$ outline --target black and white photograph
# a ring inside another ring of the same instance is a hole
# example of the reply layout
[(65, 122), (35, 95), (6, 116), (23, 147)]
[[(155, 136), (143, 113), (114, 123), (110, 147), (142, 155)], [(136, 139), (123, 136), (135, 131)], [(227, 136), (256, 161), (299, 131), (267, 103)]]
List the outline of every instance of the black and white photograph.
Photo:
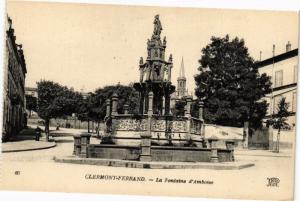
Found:
[(283, 11), (213, 8), (193, 8), (81, 3), (39, 2), (8, 0), (6, 4), (5, 19), (2, 96), (1, 190), (129, 195), (268, 200), (294, 200), (297, 88), (298, 73), (299, 12)]

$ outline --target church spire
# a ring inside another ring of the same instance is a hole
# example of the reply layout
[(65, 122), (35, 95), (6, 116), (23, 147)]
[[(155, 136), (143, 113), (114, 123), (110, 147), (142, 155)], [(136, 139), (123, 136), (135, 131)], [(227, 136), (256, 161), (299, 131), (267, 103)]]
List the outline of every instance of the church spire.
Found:
[(181, 65), (179, 74), (179, 78), (185, 78), (184, 65), (183, 56), (182, 58)]
[(177, 79), (177, 95), (180, 99), (181, 98), (187, 95), (186, 83), (186, 79), (184, 69), (184, 65), (183, 56), (182, 59), (179, 73), (179, 77)]

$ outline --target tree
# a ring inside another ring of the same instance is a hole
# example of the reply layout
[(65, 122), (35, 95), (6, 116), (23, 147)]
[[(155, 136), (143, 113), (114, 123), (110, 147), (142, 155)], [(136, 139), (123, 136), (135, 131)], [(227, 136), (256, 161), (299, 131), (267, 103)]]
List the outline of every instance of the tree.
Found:
[(29, 112), (29, 117), (31, 117), (32, 110), (33, 111), (35, 111), (36, 113), (37, 109), (37, 98), (31, 95), (27, 95), (25, 96), (26, 100), (26, 108)]
[(70, 115), (76, 111), (77, 107), (78, 100), (80, 99), (80, 94), (71, 90), (66, 87), (59, 84), (51, 81), (46, 81), (44, 80), (37, 83), (38, 101), (38, 108), (37, 112), (40, 117), (45, 120), (45, 127), (46, 139), (49, 140), (49, 127), (50, 119), (53, 118), (62, 117), (66, 115)]
[(92, 105), (92, 93), (88, 93), (90, 94), (84, 98), (83, 95), (80, 99), (78, 103), (77, 116), (79, 120), (83, 121), (87, 121), (88, 125), (88, 133), (90, 133), (90, 122), (92, 119), (90, 113), (91, 113)]
[[(186, 101), (186, 97), (184, 97), (176, 101), (175, 106), (172, 110), (172, 114), (175, 116), (184, 116), (185, 114), (185, 107), (187, 103)], [(197, 118), (199, 117), (199, 106), (197, 101), (193, 101), (191, 104), (191, 116)]]
[(204, 112), (204, 117), (206, 122), (219, 124), (221, 125), (242, 126), (244, 121), (250, 121), (250, 125), (255, 128), (260, 126), (262, 119), (265, 115), (267, 110), (267, 105), (266, 101), (258, 101), (267, 94), (271, 92), (271, 84), (270, 77), (265, 74), (259, 75), (257, 67), (253, 59), (249, 55), (248, 50), (243, 39), (235, 38), (230, 40), (228, 34), (224, 38), (214, 37), (211, 38), (211, 43), (202, 49), (202, 55), (199, 61), (200, 65), (198, 69), (200, 73), (195, 76), (196, 86), (196, 95), (199, 99), (203, 100), (205, 105)]
[(109, 99), (111, 100), (112, 95), (115, 93), (118, 95), (118, 105), (117, 109), (118, 113), (124, 113), (124, 105), (127, 104), (129, 105), (129, 113), (135, 114), (138, 110), (138, 92), (130, 85), (131, 86), (118, 85), (120, 84), (116, 85), (106, 86), (102, 88), (98, 88), (94, 93), (91, 93), (91, 99), (90, 108), (88, 114), (89, 117), (97, 122), (103, 121), (106, 115), (106, 100)]
[(176, 101), (175, 106), (172, 112), (174, 116), (184, 116), (185, 110), (186, 101), (183, 99), (179, 99), (181, 100)]
[(288, 112), (289, 104), (285, 101), (287, 100), (283, 97), (279, 102), (277, 106), (277, 113), (273, 115), (272, 119), (268, 122), (275, 128), (278, 129), (277, 135), (277, 139), (275, 149), (274, 151), (278, 153), (279, 151), (280, 137), (280, 133), (282, 129), (289, 126), (290, 125), (286, 122), (287, 120), (287, 118), (290, 114), (289, 110)]

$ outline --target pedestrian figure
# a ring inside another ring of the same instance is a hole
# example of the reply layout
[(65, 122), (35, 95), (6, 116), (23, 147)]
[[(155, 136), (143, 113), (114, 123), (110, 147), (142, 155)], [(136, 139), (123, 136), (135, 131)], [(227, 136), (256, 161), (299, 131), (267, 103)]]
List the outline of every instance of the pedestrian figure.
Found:
[(58, 122), (57, 125), (56, 130), (59, 130), (60, 126), (60, 124)]
[(96, 135), (97, 133), (97, 138), (99, 138), (99, 127), (97, 125), (95, 128)]
[(37, 128), (35, 130), (35, 140), (38, 141), (39, 141), (39, 140), (41, 136), (41, 130), (38, 125)]

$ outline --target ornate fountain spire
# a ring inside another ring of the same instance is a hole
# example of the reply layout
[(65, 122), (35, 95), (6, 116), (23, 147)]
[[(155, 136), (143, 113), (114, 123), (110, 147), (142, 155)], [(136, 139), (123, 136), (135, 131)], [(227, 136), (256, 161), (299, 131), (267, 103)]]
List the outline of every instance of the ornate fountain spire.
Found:
[(148, 39), (147, 42), (147, 50), (148, 54), (147, 56), (147, 60), (152, 61), (158, 61), (165, 62), (165, 50), (167, 42), (166, 37), (161, 38), (160, 36), (163, 29), (159, 18), (159, 15), (155, 15), (153, 24), (154, 24), (153, 34), (152, 35), (151, 39)]
[(153, 94), (153, 110), (154, 114), (169, 114), (170, 94), (175, 91), (175, 86), (171, 82), (171, 70), (173, 66), (171, 54), (168, 61), (166, 61), (165, 56), (165, 51), (167, 42), (166, 37), (160, 37), (161, 33), (163, 29), (159, 17), (159, 15), (155, 15), (153, 24), (154, 24), (153, 34), (151, 38), (147, 40), (147, 55), (146, 60), (140, 59), (139, 66), (140, 75), (140, 79), (139, 83), (134, 84), (135, 89), (139, 91), (140, 95), (140, 110), (141, 114), (145, 114), (149, 109), (149, 94), (152, 90)]

